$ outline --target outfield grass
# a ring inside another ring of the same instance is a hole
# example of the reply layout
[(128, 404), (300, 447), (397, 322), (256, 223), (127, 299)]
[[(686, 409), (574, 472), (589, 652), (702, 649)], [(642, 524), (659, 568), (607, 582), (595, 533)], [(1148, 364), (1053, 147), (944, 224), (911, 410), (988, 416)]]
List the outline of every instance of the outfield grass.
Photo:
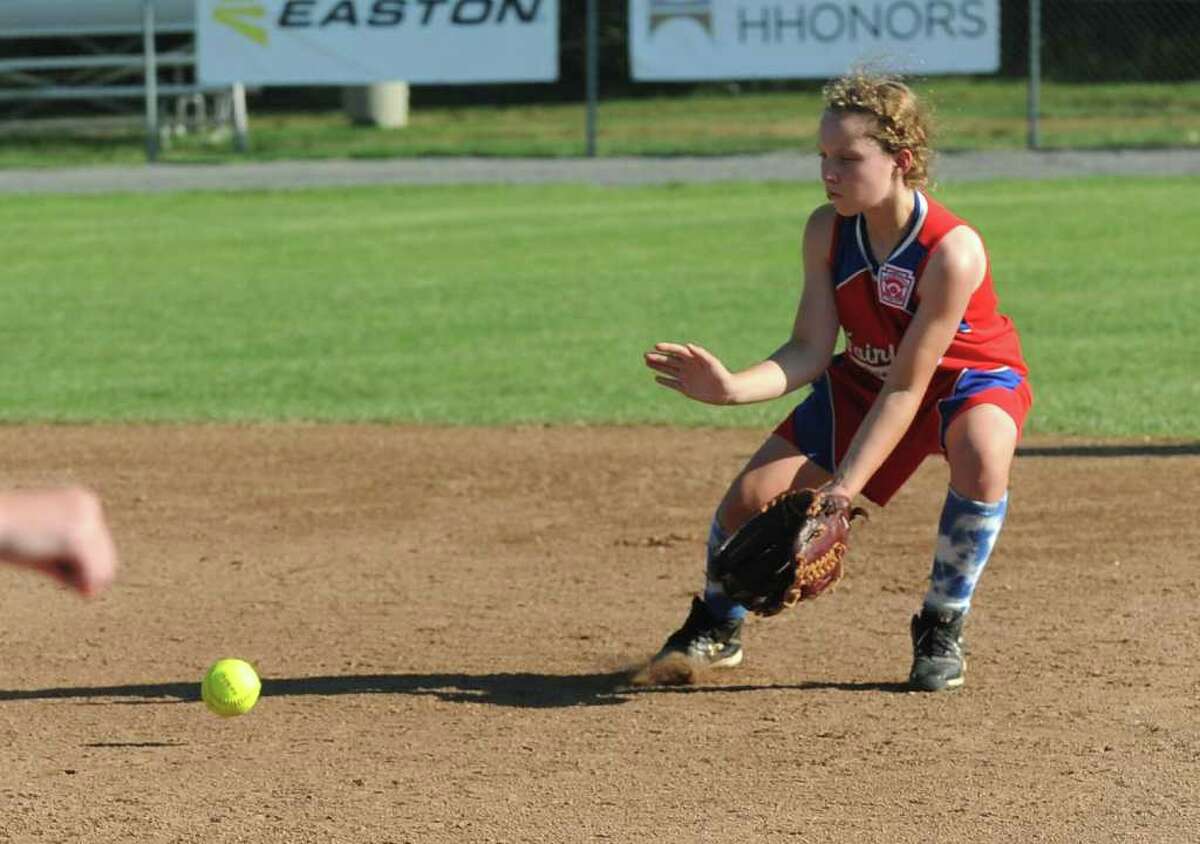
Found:
[[(693, 340), (707, 345), (737, 368), (758, 361), (787, 336), (800, 286), (797, 241), (807, 211), (820, 200), (815, 185), (744, 184), (627, 188), (565, 186), (341, 189), (280, 193), (3, 197), (0, 214), (8, 245), (0, 302), (8, 324), (0, 420), (382, 420), (427, 423), (671, 423), (760, 427), (774, 422), (795, 398), (747, 408), (709, 408), (655, 386), (640, 353), (657, 339)], [(1200, 259), (1193, 221), (1200, 218), (1200, 178), (959, 184), (938, 195), (986, 233), (1003, 308), (1017, 320), (1031, 364), (1037, 400), (1030, 431), (1088, 435), (1200, 437), (1195, 349), (1200, 315), (1193, 272)]]
[[(166, 162), (206, 162), (344, 157), (379, 158), (431, 155), (576, 156), (585, 153), (583, 104), (453, 108), (414, 107), (409, 128), (394, 130), (352, 126), (340, 112), (303, 114), (256, 114), (251, 102), (251, 149), (245, 155), (233, 153), (229, 137), (187, 136), (176, 138), (162, 154)], [(598, 152), (602, 155), (655, 155), (751, 153), (811, 147), (821, 106), (817, 93), (726, 93), (649, 99), (603, 100), (600, 106)], [(1041, 136), (1044, 147), (1200, 147), (1200, 83), (1163, 83), (1159, 84), (1045, 85), (1042, 94)], [(1020, 80), (938, 78), (916, 83), (936, 109), (940, 149), (1019, 148), (1026, 144), (1026, 85)], [(0, 126), (0, 167), (135, 163), (145, 159), (141, 129), (136, 120), (119, 130), (83, 132), (21, 130), (19, 126)]]

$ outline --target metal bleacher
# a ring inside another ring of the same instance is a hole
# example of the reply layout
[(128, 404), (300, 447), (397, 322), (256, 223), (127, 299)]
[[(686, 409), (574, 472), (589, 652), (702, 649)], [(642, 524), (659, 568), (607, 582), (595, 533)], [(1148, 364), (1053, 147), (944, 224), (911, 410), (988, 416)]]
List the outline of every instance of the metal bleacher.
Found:
[(118, 101), (144, 100), (148, 157), (155, 159), (161, 141), (160, 102), (170, 100), (177, 116), (200, 113), (207, 117), (210, 106), (215, 121), (232, 126), (235, 146), (244, 149), (246, 130), (245, 92), (242, 86), (207, 86), (197, 82), (195, 70), (195, 0), (0, 0), (0, 123), (22, 119), (48, 101), (73, 101), (100, 111), (128, 113), (130, 104)]

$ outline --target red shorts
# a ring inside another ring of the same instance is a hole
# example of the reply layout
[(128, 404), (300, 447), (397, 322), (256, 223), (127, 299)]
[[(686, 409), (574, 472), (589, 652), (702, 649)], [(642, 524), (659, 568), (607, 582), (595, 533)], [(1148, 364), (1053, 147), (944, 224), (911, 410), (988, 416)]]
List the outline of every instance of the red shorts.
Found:
[[(996, 405), (1010, 415), (1016, 423), (1019, 435), (1032, 402), (1032, 392), (1025, 377), (1007, 366), (994, 369), (937, 370), (910, 427), (892, 452), (864, 487), (863, 495), (882, 507), (907, 480), (928, 455), (943, 453), (945, 432), (953, 419), (968, 408), (983, 404)], [(839, 356), (820, 378), (813, 383), (813, 392), (784, 419), (773, 433), (786, 439), (813, 462), (832, 473), (846, 453), (850, 443), (877, 396), (882, 382), (861, 368)]]

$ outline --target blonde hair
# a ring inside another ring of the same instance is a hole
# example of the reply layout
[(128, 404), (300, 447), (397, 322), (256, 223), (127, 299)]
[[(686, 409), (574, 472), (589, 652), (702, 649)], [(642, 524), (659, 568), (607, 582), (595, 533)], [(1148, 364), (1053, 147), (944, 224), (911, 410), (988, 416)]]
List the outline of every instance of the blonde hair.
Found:
[(903, 176), (907, 187), (923, 187), (927, 185), (933, 153), (931, 142), (932, 123), (928, 108), (906, 84), (896, 77), (864, 70), (857, 70), (831, 81), (823, 88), (822, 94), (827, 109), (832, 112), (862, 114), (872, 118), (873, 125), (866, 134), (876, 142), (891, 155), (908, 148), (913, 158), (912, 165)]

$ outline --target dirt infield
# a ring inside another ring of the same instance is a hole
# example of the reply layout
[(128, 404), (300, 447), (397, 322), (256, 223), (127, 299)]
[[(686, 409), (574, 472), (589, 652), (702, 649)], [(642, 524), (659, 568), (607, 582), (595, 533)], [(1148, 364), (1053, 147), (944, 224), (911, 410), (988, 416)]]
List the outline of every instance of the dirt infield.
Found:
[[(967, 688), (944, 696), (907, 694), (908, 618), (922, 594), (946, 469), (930, 461), (894, 502), (858, 531), (846, 580), (836, 593), (784, 616), (748, 625), (746, 666), (694, 689), (630, 689), (624, 677), (683, 617), (690, 592), (699, 585), (704, 534), (715, 498), (761, 437), (754, 431), (537, 427), (502, 430), (294, 426), (286, 427), (11, 427), (0, 429), (5, 484), (88, 483), (105, 497), (125, 562), (117, 586), (89, 604), (25, 573), (1, 570), (0, 625), (0, 841), (560, 842), (558, 841), (1191, 841), (1200, 825), (1200, 629), (1195, 620), (1200, 581), (1200, 458), (1195, 449), (1073, 448), (1035, 440), (1016, 466), (1009, 520), (971, 616)], [(251, 715), (226, 721), (207, 714), (197, 697), (206, 664), (223, 655), (249, 658), (265, 676), (264, 697)]]

